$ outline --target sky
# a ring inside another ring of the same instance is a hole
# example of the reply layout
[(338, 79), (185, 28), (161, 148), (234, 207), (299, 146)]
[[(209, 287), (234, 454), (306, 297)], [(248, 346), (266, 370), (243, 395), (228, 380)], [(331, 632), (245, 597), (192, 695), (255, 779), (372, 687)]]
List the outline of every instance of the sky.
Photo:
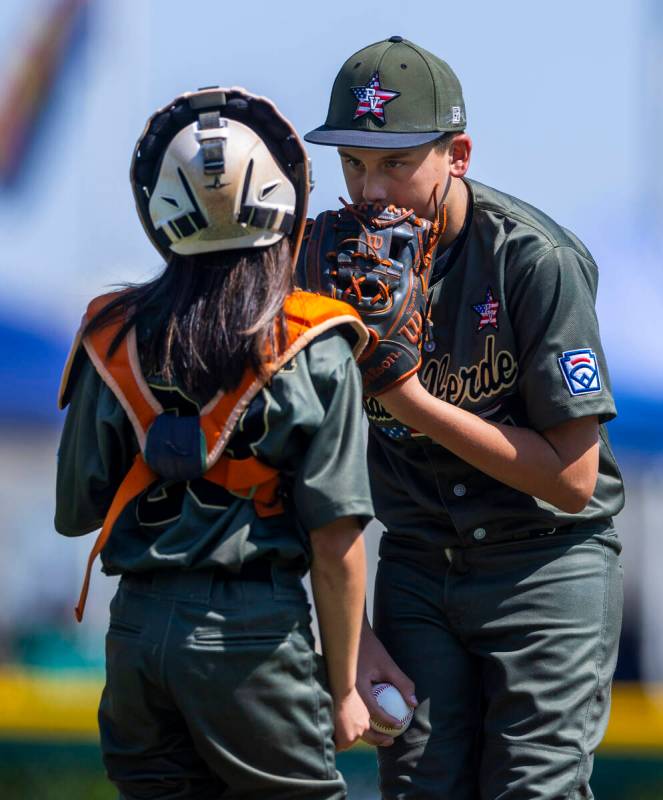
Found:
[[(49, 107), (41, 118), (23, 177), (11, 192), (0, 192), (0, 311), (52, 336), (70, 338), (90, 297), (117, 282), (150, 278), (159, 268), (159, 258), (142, 231), (134, 209), (128, 178), (130, 155), (148, 117), (180, 92), (211, 84), (240, 85), (271, 98), (302, 133), (324, 122), (333, 76), (351, 52), (398, 33), (447, 60), (462, 81), (474, 149), (469, 176), (537, 205), (583, 239), (600, 264), (599, 315), (613, 378), (646, 395), (663, 386), (663, 368), (656, 308), (663, 305), (655, 222), (662, 218), (661, 160), (653, 149), (663, 133), (654, 98), (660, 85), (655, 54), (661, 51), (663, 20), (655, 0), (563, 0), (535, 3), (522, 0), (448, 2), (423, 0), (412, 6), (390, 0), (378, 4), (338, 0), (332, 4), (270, 3), (233, 4), (201, 0), (187, 6), (175, 0), (92, 0), (86, 31), (59, 78)], [(309, 145), (317, 185), (309, 203), (312, 214), (338, 205), (337, 197), (345, 191), (335, 149)], [(30, 22), (49, 0), (3, 0), (0, 16), (0, 76)]]

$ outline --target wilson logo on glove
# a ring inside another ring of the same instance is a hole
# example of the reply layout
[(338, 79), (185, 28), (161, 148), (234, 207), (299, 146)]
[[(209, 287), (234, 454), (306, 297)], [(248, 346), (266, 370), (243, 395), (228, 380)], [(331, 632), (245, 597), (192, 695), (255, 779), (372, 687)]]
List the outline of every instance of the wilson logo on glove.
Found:
[(399, 334), (404, 336), (413, 344), (417, 344), (420, 342), (423, 331), (423, 322), (421, 314), (417, 311), (414, 311), (411, 318), (408, 321), (398, 332)]

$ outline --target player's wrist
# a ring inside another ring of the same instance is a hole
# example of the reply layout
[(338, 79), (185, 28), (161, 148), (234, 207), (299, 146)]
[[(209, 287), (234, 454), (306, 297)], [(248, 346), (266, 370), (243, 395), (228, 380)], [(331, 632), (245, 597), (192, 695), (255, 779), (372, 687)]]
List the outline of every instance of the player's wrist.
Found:
[(340, 707), (353, 700), (357, 694), (355, 683), (351, 685), (330, 686), (330, 692), (336, 708)]

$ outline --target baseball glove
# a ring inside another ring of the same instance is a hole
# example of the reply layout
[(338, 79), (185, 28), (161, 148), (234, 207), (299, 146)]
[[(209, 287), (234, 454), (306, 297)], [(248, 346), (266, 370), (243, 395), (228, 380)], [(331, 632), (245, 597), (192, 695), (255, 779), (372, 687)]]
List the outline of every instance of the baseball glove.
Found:
[(358, 310), (372, 337), (359, 360), (366, 395), (377, 396), (399, 384), (417, 371), (421, 363), (422, 342), (429, 337), (431, 324), (427, 307), (427, 291), (434, 251), (444, 227), (439, 218), (433, 223), (418, 217), (410, 210), (390, 206), (350, 205), (339, 198), (344, 205), (340, 210), (323, 212), (310, 225), (305, 235), (308, 241), (298, 273), (307, 290), (325, 294), (348, 303)]

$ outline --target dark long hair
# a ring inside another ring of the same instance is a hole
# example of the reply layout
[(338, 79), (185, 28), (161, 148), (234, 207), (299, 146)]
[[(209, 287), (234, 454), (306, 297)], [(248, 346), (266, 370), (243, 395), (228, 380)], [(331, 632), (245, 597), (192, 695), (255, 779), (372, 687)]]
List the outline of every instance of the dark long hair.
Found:
[(134, 324), (144, 335), (138, 340), (142, 368), (146, 375), (159, 375), (168, 383), (176, 383), (195, 396), (208, 397), (219, 389), (230, 391), (237, 387), (247, 366), (261, 374), (267, 349), (277, 352), (285, 346), (285, 324), (283, 304), (293, 285), (290, 244), (286, 237), (268, 248), (208, 253), (191, 256), (172, 255), (164, 271), (155, 279), (142, 285), (131, 285), (87, 324), (86, 332), (90, 332), (122, 317), (126, 320), (108, 350), (111, 356)]

